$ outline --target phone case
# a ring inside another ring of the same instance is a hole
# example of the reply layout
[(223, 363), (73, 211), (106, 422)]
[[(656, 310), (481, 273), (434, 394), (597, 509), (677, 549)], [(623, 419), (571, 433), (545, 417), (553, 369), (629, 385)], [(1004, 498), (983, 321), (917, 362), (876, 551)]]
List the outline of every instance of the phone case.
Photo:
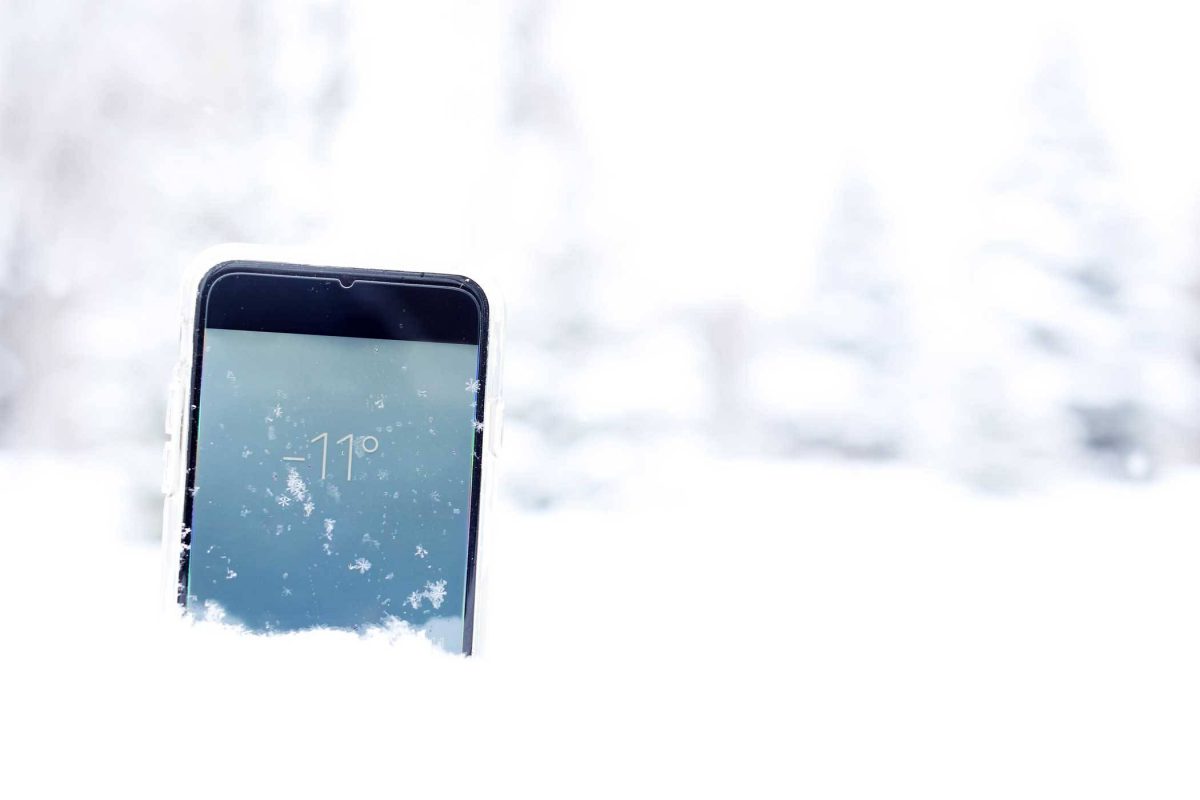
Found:
[(475, 656), (486, 650), (487, 631), (488, 553), (499, 457), (503, 436), (503, 386), (505, 310), (503, 298), (494, 278), (472, 272), (468, 277), (453, 269), (416, 269), (387, 266), (395, 258), (360, 256), (349, 258), (345, 255), (329, 257), (317, 251), (266, 247), (257, 245), (229, 244), (206, 249), (191, 263), (185, 275), (180, 300), (180, 328), (178, 356), (168, 385), (165, 430), (163, 490), (164, 496), (162, 539), (162, 583), (164, 608), (173, 616), (181, 616), (179, 571), (183, 550), (187, 449), (191, 434), (191, 415), (187, 407), (193, 392), (193, 333), (200, 282), (210, 269), (226, 262), (242, 260), (415, 274), (432, 273), (450, 275), (474, 282), (483, 290), (488, 302), (488, 347), (486, 357), (486, 389), (475, 569), (474, 629), (472, 651)]

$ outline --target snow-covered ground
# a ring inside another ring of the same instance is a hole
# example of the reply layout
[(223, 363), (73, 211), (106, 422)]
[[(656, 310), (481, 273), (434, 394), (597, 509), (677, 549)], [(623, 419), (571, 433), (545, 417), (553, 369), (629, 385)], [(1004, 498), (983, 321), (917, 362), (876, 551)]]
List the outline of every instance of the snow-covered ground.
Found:
[(268, 638), (166, 622), (159, 612), (159, 554), (127, 520), (140, 519), (127, 476), (99, 461), (7, 453), (0, 461), (7, 535), (0, 570), (3, 657), (0, 793), (7, 797), (92, 795), (118, 786), (120, 796), (403, 796), (426, 791), (443, 796), (633, 796), (1194, 797), (1200, 782), (1194, 766), (1200, 740), (1200, 656), (1195, 629), (1200, 548), (1189, 513), (1200, 474), (1182, 474), (1142, 486), (1084, 483), (1004, 498), (979, 495), (909, 468), (797, 462), (736, 462), (662, 450), (647, 459), (607, 509), (566, 508), (539, 514), (500, 505), (487, 541), (491, 563), (487, 650), (471, 660), (449, 656), (412, 637), (380, 635), (366, 639), (330, 632)]

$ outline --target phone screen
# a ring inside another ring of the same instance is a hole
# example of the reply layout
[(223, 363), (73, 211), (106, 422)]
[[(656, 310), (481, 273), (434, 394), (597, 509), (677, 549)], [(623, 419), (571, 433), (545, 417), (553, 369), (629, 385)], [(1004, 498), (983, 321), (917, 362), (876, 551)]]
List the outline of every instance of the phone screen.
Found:
[(483, 387), (480, 309), (470, 294), (438, 285), (356, 282), (350, 288), (335, 278), (237, 273), (216, 280), (209, 289), (201, 334), (190, 506), (190, 539), (184, 578), (186, 608), (199, 616), (217, 616), (254, 630), (285, 631), (317, 627), (354, 629), (401, 620), (450, 651), (468, 652)]

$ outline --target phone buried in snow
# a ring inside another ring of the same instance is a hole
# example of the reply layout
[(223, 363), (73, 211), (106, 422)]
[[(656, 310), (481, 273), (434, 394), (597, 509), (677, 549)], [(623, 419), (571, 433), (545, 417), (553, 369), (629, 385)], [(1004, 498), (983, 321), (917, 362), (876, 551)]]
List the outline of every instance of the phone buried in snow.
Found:
[(456, 275), (235, 258), (215, 261), (199, 271), (184, 301), (186, 327), (169, 420), (166, 536), (175, 544), (167, 566), (178, 574), (173, 599), (188, 615), (234, 623), (252, 631), (279, 632), (321, 627), (358, 630), (395, 625), (416, 629), (451, 652), (472, 653), (475, 634), (476, 570), (485, 454), (496, 445), (487, 434), (499, 410), (489, 399), (488, 373), (491, 321), (488, 298), (478, 283)]

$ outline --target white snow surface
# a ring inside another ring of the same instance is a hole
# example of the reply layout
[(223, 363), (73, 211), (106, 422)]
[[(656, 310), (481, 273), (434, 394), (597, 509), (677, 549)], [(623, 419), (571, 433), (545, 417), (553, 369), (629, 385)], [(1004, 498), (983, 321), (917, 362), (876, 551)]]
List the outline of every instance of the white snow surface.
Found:
[(1188, 473), (1147, 485), (1080, 484), (1005, 498), (982, 496), (911, 469), (802, 463), (732, 462), (662, 453), (629, 483), (640, 487), (601, 511), (516, 512), (501, 505), (489, 536), (488, 649), (469, 659), (451, 656), (400, 630), (361, 636), (329, 631), (262, 637), (214, 624), (170, 622), (159, 610), (159, 552), (126, 527), (132, 494), (122, 474), (96, 461), (10, 454), (0, 458), (7, 524), (0, 578), (4, 665), (0, 694), (4, 760), (0, 791), (6, 797), (88, 795), (99, 785), (120, 785), (122, 797), (388, 795), (437, 792), (438, 796), (690, 796), (927, 797), (1195, 796), (1200, 686), (1195, 614), (1200, 605), (1200, 549), (1189, 514), (1200, 476)]

